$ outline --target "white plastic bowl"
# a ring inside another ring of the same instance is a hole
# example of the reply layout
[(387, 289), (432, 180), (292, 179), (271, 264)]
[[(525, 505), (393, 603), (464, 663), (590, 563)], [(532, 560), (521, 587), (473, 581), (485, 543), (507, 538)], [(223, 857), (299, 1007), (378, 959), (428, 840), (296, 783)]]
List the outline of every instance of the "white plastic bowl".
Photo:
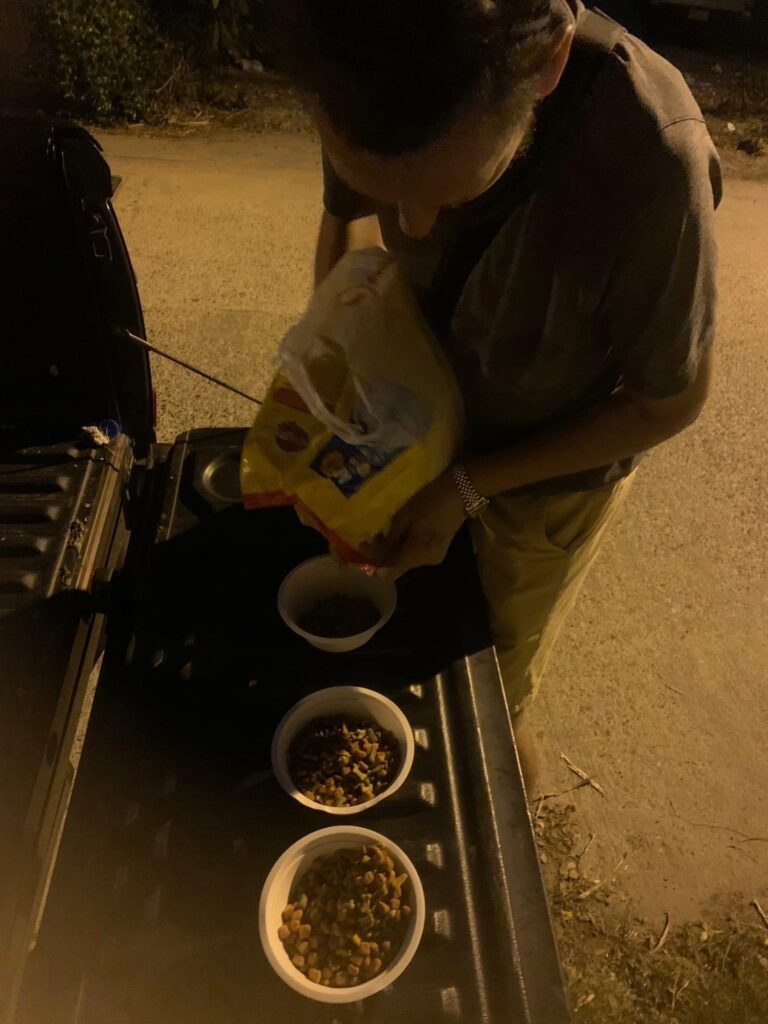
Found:
[[(260, 936), (265, 953), (271, 965), (280, 978), (296, 991), (309, 998), (328, 1003), (354, 1002), (368, 998), (388, 987), (401, 975), (413, 958), (422, 936), (426, 911), (423, 887), (413, 864), (399, 847), (381, 834), (357, 826), (332, 826), (312, 833), (301, 839), (284, 852), (274, 865), (262, 889), (259, 911)], [(282, 911), (288, 902), (293, 883), (309, 869), (316, 857), (331, 854), (340, 849), (356, 847), (380, 842), (388, 849), (400, 868), (408, 874), (413, 908), (408, 929), (399, 951), (391, 963), (375, 978), (356, 986), (338, 989), (323, 986), (312, 982), (293, 966), (277, 934), (282, 920)]]
[[(306, 806), (329, 814), (344, 815), (354, 814), (368, 809), (390, 796), (400, 788), (410, 772), (414, 759), (415, 743), (412, 729), (405, 715), (390, 699), (369, 689), (355, 686), (338, 686), (311, 693), (291, 708), (279, 723), (273, 738), (271, 756), (274, 773), (282, 788), (294, 799)], [(400, 765), (396, 775), (388, 787), (370, 800), (357, 805), (338, 807), (329, 807), (311, 800), (298, 790), (291, 778), (288, 767), (288, 751), (294, 738), (312, 719), (345, 713), (348, 717), (372, 720), (395, 736), (400, 748)]]
[[(397, 591), (394, 583), (367, 575), (358, 568), (338, 562), (332, 556), (319, 556), (300, 564), (287, 575), (280, 588), (277, 600), (278, 610), (283, 620), (290, 629), (318, 649), (337, 653), (349, 651), (362, 647), (389, 621), (396, 607)], [(342, 637), (321, 637), (307, 632), (298, 625), (298, 620), (321, 600), (338, 594), (367, 598), (379, 608), (380, 618), (372, 628), (359, 634)]]

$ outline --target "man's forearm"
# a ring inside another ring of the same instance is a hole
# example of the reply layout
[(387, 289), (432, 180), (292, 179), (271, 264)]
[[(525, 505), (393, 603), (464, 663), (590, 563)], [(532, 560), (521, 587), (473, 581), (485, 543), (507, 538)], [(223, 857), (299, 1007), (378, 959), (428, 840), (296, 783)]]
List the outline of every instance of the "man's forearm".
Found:
[(622, 389), (608, 399), (550, 429), (538, 432), (506, 449), (470, 458), (465, 465), (476, 490), (489, 497), (545, 480), (605, 466), (652, 448), (682, 430), (696, 418), (700, 404), (693, 402), (673, 415), (665, 416), (649, 415)]
[(315, 260), (315, 288), (321, 283), (346, 252), (376, 246), (383, 246), (378, 220), (376, 216), (360, 218), (348, 223), (324, 211), (319, 232)]
[(314, 282), (316, 287), (325, 279), (347, 250), (347, 223), (323, 211), (316, 249)]

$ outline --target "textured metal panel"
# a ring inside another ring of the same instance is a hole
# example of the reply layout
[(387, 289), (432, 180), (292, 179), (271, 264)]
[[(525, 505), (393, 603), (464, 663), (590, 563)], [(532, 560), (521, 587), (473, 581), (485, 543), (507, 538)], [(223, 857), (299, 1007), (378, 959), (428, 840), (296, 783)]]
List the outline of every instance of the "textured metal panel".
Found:
[[(0, 471), (0, 580), (7, 588), (0, 592), (0, 891), (0, 1019), (13, 994), (46, 897), (87, 720), (88, 696), (95, 681), (92, 673), (102, 645), (104, 618), (96, 612), (89, 592), (97, 572), (110, 573), (124, 555), (125, 540), (120, 528), (125, 486), (131, 463), (130, 445), (123, 438), (107, 451), (82, 451), (67, 445), (7, 455)], [(25, 591), (10, 588), (7, 583), (25, 577), (29, 580)]]
[[(119, 624), (99, 691), (43, 929), (30, 962), (19, 1024), (128, 1020), (133, 1024), (253, 1024), (328, 1024), (358, 1020), (391, 1024), (561, 1024), (562, 988), (543, 1001), (541, 991), (560, 977), (527, 812), (494, 660), (487, 653), (487, 627), (469, 545), (459, 542), (444, 567), (414, 575), (401, 585), (397, 615), (368, 648), (340, 658), (313, 652), (282, 626), (275, 608), (276, 587), (292, 565), (320, 549), (322, 542), (287, 510), (246, 514), (227, 489), (236, 470), (241, 434), (198, 432), (171, 452), (157, 507), (159, 528), (133, 616)], [(298, 837), (330, 823), (322, 814), (297, 805), (281, 791), (270, 771), (269, 750), (274, 727), (290, 706), (313, 688), (345, 682), (362, 683), (386, 693), (402, 707), (417, 733), (417, 751), (411, 776), (398, 794), (355, 819), (393, 838), (416, 863), (429, 907), (424, 938), (412, 965), (390, 989), (364, 1005), (328, 1007), (298, 997), (274, 975), (260, 948), (257, 913), (260, 888), (275, 858)], [(539, 956), (545, 978), (530, 975)], [(517, 914), (531, 935), (522, 940)]]
[(122, 495), (130, 465), (129, 444), (123, 436), (111, 447), (97, 448), (71, 442), (0, 453), (0, 616), (15, 611), (59, 592), (82, 586), (81, 573), (90, 563), (89, 548), (99, 543), (101, 528), (93, 519), (114, 504), (116, 486)]

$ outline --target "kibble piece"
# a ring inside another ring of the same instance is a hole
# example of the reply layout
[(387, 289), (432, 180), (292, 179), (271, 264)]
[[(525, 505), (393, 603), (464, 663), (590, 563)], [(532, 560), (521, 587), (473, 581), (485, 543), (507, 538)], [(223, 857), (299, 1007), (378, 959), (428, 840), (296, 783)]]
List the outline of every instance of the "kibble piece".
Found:
[(315, 967), (311, 967), (307, 976), (310, 981), (316, 984), (320, 983), (322, 978), (321, 971)]
[(296, 949), (298, 954), (305, 955), (309, 952), (309, 945), (308, 941), (304, 940), (297, 943)]
[(278, 929), (278, 936), (283, 942), (287, 939), (291, 933), (289, 928), (286, 924), (282, 924)]
[(311, 932), (311, 925), (307, 924), (302, 924), (298, 930), (299, 938), (304, 939), (308, 938)]
[(292, 957), (292, 961), (294, 965), (300, 969), (304, 967), (305, 963), (305, 959), (303, 955), (297, 954)]

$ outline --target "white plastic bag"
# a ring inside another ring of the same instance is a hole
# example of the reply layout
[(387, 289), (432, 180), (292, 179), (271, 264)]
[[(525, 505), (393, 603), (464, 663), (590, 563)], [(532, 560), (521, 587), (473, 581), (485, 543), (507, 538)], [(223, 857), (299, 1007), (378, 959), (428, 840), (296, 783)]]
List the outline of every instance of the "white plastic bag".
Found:
[(241, 465), (241, 485), (246, 507), (295, 504), (303, 520), (319, 528), (348, 559), (362, 558), (361, 548), (386, 531), (399, 507), (448, 467), (461, 442), (464, 424), (461, 398), (450, 367), (425, 322), (414, 297), (393, 259), (379, 248), (347, 254), (316, 291), (302, 320), (287, 333), (280, 350), (281, 368), (245, 442)]

